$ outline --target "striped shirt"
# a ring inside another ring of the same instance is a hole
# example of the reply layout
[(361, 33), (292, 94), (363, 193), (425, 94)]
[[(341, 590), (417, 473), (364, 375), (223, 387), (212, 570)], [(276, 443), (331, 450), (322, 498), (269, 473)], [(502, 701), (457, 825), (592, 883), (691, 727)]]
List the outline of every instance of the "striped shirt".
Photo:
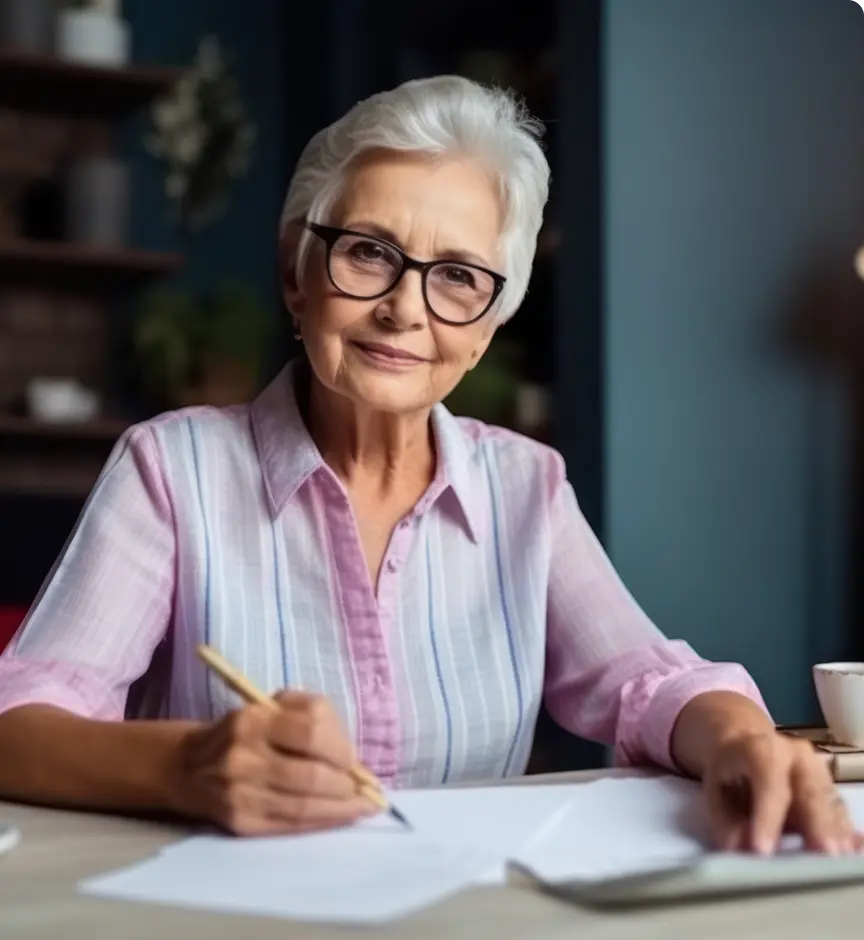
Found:
[(626, 591), (581, 513), (558, 452), (518, 434), (452, 415), (440, 404), (431, 415), (437, 458), (435, 478), (414, 508), (399, 522), (388, 545), (377, 586), (372, 583), (346, 491), (310, 438), (294, 397), (294, 367), (289, 365), (253, 404), (225, 409), (187, 408), (132, 427), (119, 441), (27, 619), (0, 661), (0, 711), (27, 703), (47, 703), (93, 719), (121, 720), (124, 716), (215, 719), (241, 703), (195, 659), (195, 644), (209, 642), (267, 692), (297, 686), (329, 696), (366, 765), (390, 786), (418, 786), (519, 774), (526, 767), (541, 699), (564, 729), (616, 746), (620, 762), (671, 765), (670, 736), (677, 714), (693, 696), (712, 690), (734, 690), (762, 702), (753, 682), (740, 666), (702, 661), (685, 643), (667, 640)]

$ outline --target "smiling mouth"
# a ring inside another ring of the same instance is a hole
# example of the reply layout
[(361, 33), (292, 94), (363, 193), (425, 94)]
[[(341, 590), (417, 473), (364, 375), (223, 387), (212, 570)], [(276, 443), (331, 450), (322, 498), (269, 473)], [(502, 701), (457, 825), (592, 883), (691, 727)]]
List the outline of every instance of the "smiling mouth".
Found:
[(383, 344), (372, 342), (353, 341), (353, 345), (369, 356), (379, 361), (389, 362), (394, 364), (409, 365), (417, 365), (427, 362), (428, 360), (407, 351)]

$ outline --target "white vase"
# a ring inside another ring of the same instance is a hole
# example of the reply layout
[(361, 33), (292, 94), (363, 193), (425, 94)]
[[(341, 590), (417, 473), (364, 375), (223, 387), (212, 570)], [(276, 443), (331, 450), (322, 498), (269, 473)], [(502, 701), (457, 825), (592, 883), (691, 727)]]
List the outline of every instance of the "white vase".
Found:
[(59, 15), (57, 23), (57, 53), (60, 58), (96, 65), (117, 66), (126, 64), (129, 59), (129, 27), (118, 15), (93, 9), (73, 10), (63, 10)]

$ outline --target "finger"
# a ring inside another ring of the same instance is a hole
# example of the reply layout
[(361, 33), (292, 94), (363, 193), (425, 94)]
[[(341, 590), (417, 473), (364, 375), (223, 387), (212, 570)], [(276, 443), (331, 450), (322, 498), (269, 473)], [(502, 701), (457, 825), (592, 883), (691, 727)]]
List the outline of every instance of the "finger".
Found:
[(784, 761), (778, 761), (775, 755), (766, 749), (766, 753), (760, 755), (753, 760), (749, 776), (752, 804), (752, 812), (750, 828), (750, 849), (764, 855), (770, 855), (776, 851), (792, 801), (792, 790), (789, 777), (789, 765)]
[(352, 745), (329, 706), (319, 698), (304, 708), (289, 709), (272, 714), (267, 733), (268, 742), (275, 748), (287, 754), (299, 755), (314, 760), (325, 762), (345, 771), (350, 771), (356, 762), (356, 755)]
[(271, 835), (283, 833), (308, 832), (351, 825), (360, 819), (376, 815), (380, 810), (361, 796), (355, 796), (351, 801), (334, 800), (280, 793), (264, 786), (244, 784), (220, 793), (220, 801), (209, 816), (226, 830), (238, 835), (249, 836)]
[(351, 799), (357, 795), (357, 784), (349, 773), (323, 761), (309, 759), (304, 757), (288, 756), (276, 751), (272, 751), (266, 765), (265, 781), (271, 788), (283, 793), (293, 793), (297, 795), (312, 795), (330, 799)]
[(273, 701), (281, 707), (290, 710), (303, 709), (308, 708), (322, 696), (308, 692), (300, 688), (281, 690), (273, 695)]
[(285, 794), (270, 790), (265, 797), (265, 815), (292, 826), (306, 826), (314, 828), (325, 828), (348, 825), (361, 819), (378, 814), (380, 810), (367, 799), (359, 794), (347, 800), (338, 800), (306, 795)]
[(803, 838), (806, 846), (809, 850), (832, 855), (847, 854), (855, 850), (855, 835), (853, 826), (845, 805), (836, 793), (824, 788), (818, 790), (814, 788), (796, 797), (796, 826)]
[(722, 783), (719, 779), (709, 779), (704, 782), (712, 837), (717, 850), (727, 852), (744, 852), (749, 822), (749, 807), (743, 804), (740, 795), (736, 794), (736, 788)]
[(806, 847), (814, 851), (832, 854), (844, 854), (854, 850), (854, 828), (845, 803), (837, 790), (827, 766), (809, 753), (803, 755), (793, 764), (791, 776), (793, 789), (793, 820), (796, 828), (804, 839)]

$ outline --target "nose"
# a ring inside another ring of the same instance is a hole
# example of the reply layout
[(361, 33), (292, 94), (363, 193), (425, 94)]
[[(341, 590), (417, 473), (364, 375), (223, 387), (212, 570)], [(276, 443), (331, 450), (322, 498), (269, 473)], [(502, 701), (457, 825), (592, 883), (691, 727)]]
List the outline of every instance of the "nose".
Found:
[(392, 329), (402, 331), (422, 329), (427, 324), (427, 310), (422, 288), (422, 276), (418, 270), (406, 271), (392, 291), (380, 300), (375, 311), (376, 320)]

